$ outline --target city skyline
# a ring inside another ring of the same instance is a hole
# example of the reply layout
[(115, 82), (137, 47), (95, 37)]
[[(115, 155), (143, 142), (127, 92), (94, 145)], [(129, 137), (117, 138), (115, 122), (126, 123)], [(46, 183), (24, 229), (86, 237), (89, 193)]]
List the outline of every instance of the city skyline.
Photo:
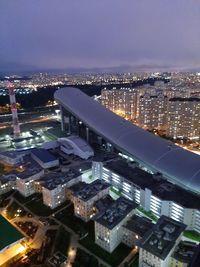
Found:
[(123, 71), (140, 70), (198, 70), (200, 66), (199, 46), (200, 42), (200, 30), (198, 26), (200, 22), (200, 4), (195, 1), (178, 0), (164, 3), (157, 0), (149, 1), (133, 1), (127, 0), (126, 3), (119, 1), (92, 1), (88, 0), (83, 2), (65, 1), (56, 2), (51, 0), (37, 1), (21, 1), (2, 1), (0, 5), (0, 68), (1, 72), (52, 70), (102, 70), (119, 70)]

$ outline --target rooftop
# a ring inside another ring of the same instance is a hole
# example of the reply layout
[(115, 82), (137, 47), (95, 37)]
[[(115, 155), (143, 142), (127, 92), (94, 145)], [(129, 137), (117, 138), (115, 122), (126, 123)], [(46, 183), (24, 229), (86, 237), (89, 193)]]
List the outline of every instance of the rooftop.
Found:
[(172, 181), (178, 183), (185, 188), (186, 187), (190, 190), (197, 192), (199, 195), (200, 189), (200, 156), (175, 145), (171, 142), (146, 131), (138, 127), (132, 123), (115, 114), (107, 109), (99, 103), (88, 96), (76, 88), (69, 87), (57, 90), (54, 95), (56, 101), (82, 121), (86, 125), (91, 129), (116, 147), (121, 151), (134, 158), (145, 166), (155, 171), (161, 172)]
[(68, 140), (72, 142), (78, 146), (80, 149), (81, 147), (81, 150), (85, 152), (88, 151), (93, 151), (93, 150), (87, 142), (83, 139), (78, 136), (70, 136), (65, 139)]
[(83, 160), (83, 162), (73, 165), (73, 169), (78, 170), (76, 171), (84, 172), (90, 170), (92, 166), (92, 162), (84, 162)]
[(102, 180), (95, 180), (95, 181), (89, 184), (84, 184), (86, 185), (78, 190), (74, 191), (74, 195), (83, 201), (87, 201), (93, 198), (97, 194), (102, 191), (110, 187), (110, 184), (107, 183)]
[(109, 195), (106, 195), (106, 196), (100, 199), (94, 203), (95, 208), (99, 211), (97, 212), (102, 212), (106, 210), (109, 206), (111, 206), (113, 202), (113, 198)]
[(44, 149), (40, 148), (35, 148), (31, 150), (31, 153), (35, 156), (41, 161), (45, 163), (52, 161), (58, 160), (56, 158), (56, 157), (51, 154), (51, 153)]
[(46, 175), (39, 180), (38, 181), (42, 187), (43, 187), (49, 190), (53, 190), (54, 189), (60, 185), (64, 185), (75, 178), (79, 177), (81, 174), (81, 173), (73, 169), (69, 169), (69, 171), (68, 172), (56, 173), (51, 173)]
[(133, 232), (142, 237), (144, 236), (147, 231), (152, 228), (154, 224), (148, 219), (144, 217), (140, 217), (136, 215), (133, 215), (127, 222), (123, 227)]
[(137, 187), (144, 189), (147, 188), (151, 190), (153, 195), (158, 197), (163, 200), (172, 200), (178, 204), (184, 207), (189, 208), (195, 208), (200, 209), (200, 196), (195, 194), (190, 191), (188, 191), (177, 185), (170, 182), (163, 178), (159, 175), (153, 175), (137, 167), (132, 167), (129, 163), (124, 160), (119, 160), (115, 161), (111, 161), (106, 163), (104, 167), (112, 171), (122, 177), (126, 178), (130, 182)]
[(6, 247), (24, 238), (25, 237), (2, 216), (0, 214), (0, 247), (0, 251)]
[(163, 260), (165, 260), (165, 259), (174, 246), (176, 241), (185, 229), (186, 225), (183, 224), (163, 215), (162, 215), (158, 221), (143, 237), (138, 243), (137, 245), (141, 248), (147, 251), (157, 257)]
[(174, 253), (173, 253), (172, 257), (181, 262), (186, 263), (190, 263), (193, 257), (194, 256), (198, 246), (197, 245), (196, 243), (185, 241), (181, 241), (177, 246), (175, 249)]
[(131, 201), (128, 200), (123, 197), (121, 197), (114, 201), (114, 199), (112, 202), (106, 209), (94, 216), (94, 221), (106, 227), (107, 228), (112, 229), (120, 223), (130, 212), (138, 206), (135, 202)]
[(40, 166), (30, 155), (26, 155), (24, 158), (22, 165), (24, 166), (24, 171), (20, 172), (17, 173), (16, 176), (21, 179), (27, 179), (32, 176), (36, 174), (41, 172), (43, 170)]
[(14, 151), (4, 151), (0, 153), (0, 155), (8, 157), (14, 159), (19, 157), (23, 157), (22, 153), (20, 153), (16, 151), (12, 150)]

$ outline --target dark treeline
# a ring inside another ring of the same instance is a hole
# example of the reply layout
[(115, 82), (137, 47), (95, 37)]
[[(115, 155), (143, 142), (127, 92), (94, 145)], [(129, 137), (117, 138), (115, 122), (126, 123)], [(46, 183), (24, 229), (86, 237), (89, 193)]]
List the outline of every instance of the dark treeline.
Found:
[[(16, 99), (18, 103), (20, 103), (22, 108), (27, 109), (32, 109), (36, 107), (40, 107), (46, 105), (49, 100), (51, 101), (54, 100), (54, 95), (55, 91), (59, 88), (56, 86), (51, 86), (44, 88), (40, 88), (32, 93), (28, 95), (16, 95)], [(150, 79), (135, 81), (132, 83), (110, 84), (105, 86), (106, 85), (77, 85), (79, 86), (74, 85), (60, 86), (61, 87), (68, 87), (72, 86), (78, 88), (90, 96), (96, 95), (100, 95), (102, 88), (106, 87), (107, 89), (111, 89), (114, 87), (118, 88), (125, 87), (137, 87), (148, 83), (152, 85), (153, 85), (155, 81), (162, 80), (167, 83), (169, 81), (165, 79), (152, 78), (148, 78)], [(0, 105), (4, 105), (9, 103), (9, 96), (1, 96), (0, 99)]]

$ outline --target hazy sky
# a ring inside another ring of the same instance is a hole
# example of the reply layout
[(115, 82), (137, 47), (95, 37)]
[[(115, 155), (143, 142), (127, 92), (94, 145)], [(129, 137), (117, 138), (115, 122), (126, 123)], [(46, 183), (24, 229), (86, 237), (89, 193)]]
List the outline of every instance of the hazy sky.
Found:
[(17, 70), (42, 69), (84, 68), (120, 66), (124, 65), (139, 66), (171, 66), (183, 69), (200, 67), (200, 0), (0, 0), (0, 71), (19, 69)]

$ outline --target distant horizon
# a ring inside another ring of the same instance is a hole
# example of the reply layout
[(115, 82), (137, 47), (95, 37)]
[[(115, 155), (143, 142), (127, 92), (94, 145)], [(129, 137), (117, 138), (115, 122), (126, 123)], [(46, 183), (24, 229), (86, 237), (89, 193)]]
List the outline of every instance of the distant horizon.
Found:
[(147, 66), (143, 65), (139, 66), (133, 66), (127, 65), (125, 66), (101, 67), (86, 68), (80, 67), (57, 68), (58, 69), (50, 68), (40, 68), (42, 69), (36, 68), (31, 69), (27, 68), (25, 69), (1, 70), (0, 68), (0, 75), (28, 75), (40, 73), (59, 74), (87, 74), (110, 73), (140, 73), (163, 72), (200, 72), (200, 67), (182, 68), (178, 67), (166, 66), (162, 66), (158, 67), (154, 66)]

